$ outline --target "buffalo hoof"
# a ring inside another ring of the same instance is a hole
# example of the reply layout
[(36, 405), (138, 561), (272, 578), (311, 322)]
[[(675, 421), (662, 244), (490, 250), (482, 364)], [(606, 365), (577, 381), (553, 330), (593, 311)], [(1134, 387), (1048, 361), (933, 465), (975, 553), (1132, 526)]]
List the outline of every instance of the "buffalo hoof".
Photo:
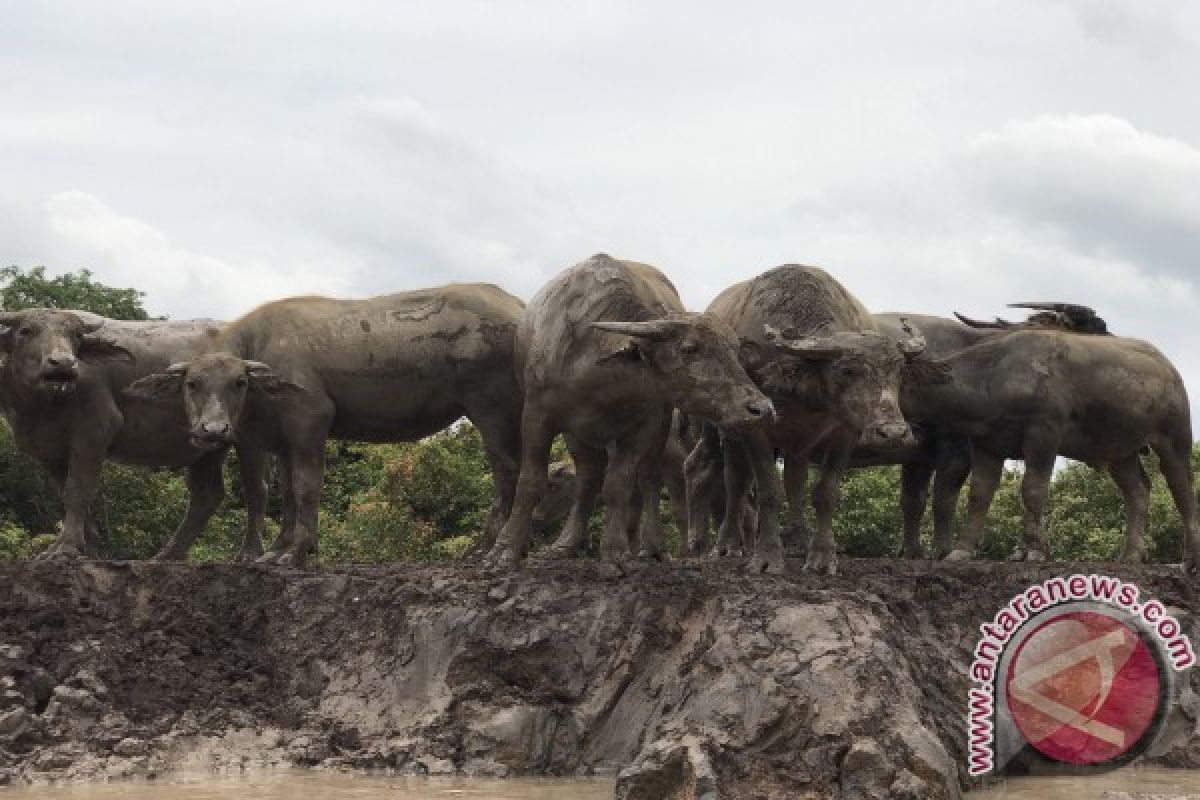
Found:
[(74, 545), (61, 543), (57, 543), (43, 553), (37, 556), (36, 560), (44, 561), (71, 560), (75, 560), (85, 558), (86, 556), (82, 549)]
[(557, 561), (573, 559), (580, 557), (583, 553), (583, 548), (578, 546), (572, 546), (552, 545), (532, 558), (538, 561)]
[(264, 556), (261, 550), (253, 551), (255, 550), (241, 550), (235, 559), (239, 563), (251, 563), (260, 562)]
[(920, 559), (924, 557), (924, 554), (920, 545), (911, 546), (906, 544), (902, 546), (897, 557), (904, 559)]
[(961, 548), (956, 548), (946, 555), (944, 560), (950, 562), (959, 562), (970, 561), (974, 559), (974, 551), (969, 549)]
[(804, 571), (812, 574), (831, 575), (836, 575), (836, 557), (835, 553), (816, 550), (809, 551), (804, 567)]
[(1025, 554), (1024, 562), (1045, 562), (1047, 559), (1044, 550), (1038, 549), (1029, 549)]
[(748, 569), (751, 574), (782, 574), (784, 571), (784, 558), (782, 552), (777, 552), (773, 553), (756, 553), (750, 559), (748, 565)]
[(304, 567), (308, 555), (293, 551), (288, 551), (279, 554), (275, 563), (281, 566), (292, 567)]
[(714, 547), (709, 556), (711, 559), (736, 558), (742, 557), (743, 553), (740, 548), (736, 548), (729, 545), (723, 545), (719, 544)]
[(514, 571), (520, 566), (520, 559), (517, 554), (512, 548), (497, 545), (484, 557), (483, 564), (485, 568), (504, 571)]

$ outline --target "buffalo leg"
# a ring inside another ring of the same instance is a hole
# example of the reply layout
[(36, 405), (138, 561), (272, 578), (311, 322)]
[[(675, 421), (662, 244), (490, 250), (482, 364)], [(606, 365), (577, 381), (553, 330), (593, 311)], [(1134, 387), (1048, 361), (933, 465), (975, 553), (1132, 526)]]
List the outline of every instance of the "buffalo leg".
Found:
[[(101, 551), (100, 545), (102, 538), (99, 527), (95, 519), (94, 509), (88, 516), (84, 530), (84, 544), (81, 554), (90, 557), (98, 557)], [(60, 498), (65, 500), (67, 468), (65, 462), (49, 464), (44, 464)], [(43, 556), (48, 557), (56, 554), (56, 549), (52, 549)]]
[(1057, 447), (1057, 442), (1042, 441), (1035, 434), (1027, 444), (1024, 452), (1025, 470), (1022, 482), (1022, 497), (1024, 509), (1024, 541), (1009, 558), (1014, 561), (1045, 561), (1047, 553), (1047, 541), (1045, 527), (1045, 513)]
[(239, 447), (238, 452), (239, 474), (247, 515), (242, 547), (237, 559), (241, 561), (253, 561), (263, 554), (262, 532), (266, 516), (267, 487), (265, 477), (266, 453), (258, 448)]
[(968, 501), (968, 509), (962, 537), (957, 548), (950, 552), (946, 559), (950, 561), (970, 560), (974, 557), (986, 528), (988, 511), (1001, 479), (1003, 471), (1004, 459), (974, 447), (972, 455), (971, 480)]
[[(783, 489), (776, 465), (775, 452), (765, 433), (756, 431), (747, 435), (742, 442), (754, 476), (757, 505), (757, 534), (749, 567), (751, 572), (783, 573), (784, 568), (784, 554), (779, 528), (779, 514), (783, 504)], [(734, 502), (732, 513), (741, 524), (744, 515), (742, 504)], [(732, 515), (727, 508), (726, 519)], [(727, 498), (728, 504), (734, 498)]]
[(289, 475), (295, 516), (290, 542), (278, 552), (277, 562), (284, 565), (302, 566), (310, 554), (315, 553), (317, 545), (318, 518), (325, 460), (324, 441), (317, 446), (298, 447), (289, 453)]
[(480, 549), (490, 549), (500, 529), (511, 512), (519, 467), (520, 441), (520, 422), (511, 415), (487, 409), (468, 410), (468, 417), (480, 433), (494, 481), (494, 495), (484, 527)]
[(601, 558), (610, 561), (621, 561), (630, 555), (630, 531), (637, 530), (642, 510), (643, 493), (639, 480), (644, 470), (643, 465), (652, 449), (657, 448), (661, 454), (662, 435), (666, 430), (661, 419), (655, 417), (611, 445), (608, 450), (608, 468), (602, 491), (606, 506), (606, 518), (600, 545)]
[(807, 455), (792, 453), (784, 453), (784, 487), (789, 513), (789, 522), (782, 535), (782, 540), (785, 548), (792, 550), (806, 549), (811, 537), (811, 532), (808, 527), (805, 514), (807, 503), (807, 486), (809, 467)]
[(74, 446), (62, 482), (62, 496), (65, 512), (62, 530), (57, 542), (44, 556), (49, 558), (58, 557), (77, 557), (87, 555), (87, 540), (86, 531), (101, 472), (102, 459), (97, 459), (94, 454), (107, 452), (107, 447), (97, 442), (93, 442), (80, 446)]
[(588, 525), (604, 482), (607, 462), (606, 450), (589, 446), (567, 436), (568, 446), (575, 464), (576, 476), (572, 506), (567, 520), (559, 537), (545, 554), (549, 558), (566, 558), (578, 556), (588, 547)]
[(1136, 453), (1110, 465), (1109, 472), (1122, 494), (1126, 512), (1126, 522), (1125, 541), (1120, 560), (1129, 563), (1141, 563), (1144, 557), (1143, 536), (1145, 530), (1150, 486), (1150, 481), (1143, 468), (1139, 457)]
[(703, 436), (685, 460), (684, 465), (687, 499), (687, 521), (686, 550), (689, 555), (700, 555), (708, 550), (710, 536), (710, 520), (717, 491), (725, 491), (722, 482), (722, 466), (716, 444)]
[(544, 414), (534, 411), (537, 403), (527, 398), (522, 420), (521, 463), (514, 496), (512, 511), (497, 537), (496, 542), (485, 558), (485, 563), (496, 568), (516, 568), (524, 554), (530, 537), (534, 509), (545, 494), (548, 480), (549, 454), (553, 438), (557, 430)]
[(834, 515), (840, 499), (841, 484), (849, 464), (852, 447), (851, 441), (843, 441), (831, 445), (821, 469), (819, 477), (813, 491), (813, 503), (817, 526), (805, 564), (805, 571), (831, 575), (836, 573), (836, 552), (832, 525)]
[(1196, 512), (1196, 499), (1190, 465), (1191, 438), (1190, 432), (1185, 436), (1152, 445), (1159, 458), (1160, 466), (1176, 506), (1181, 516), (1184, 528), (1183, 545), (1183, 562), (1186, 573), (1195, 573), (1200, 565), (1200, 529), (1197, 525)]
[(725, 498), (723, 513), (713, 555), (720, 557), (741, 555), (740, 548), (744, 537), (741, 529), (743, 521), (742, 509), (750, 490), (754, 476), (754, 467), (746, 450), (746, 443), (741, 440), (734, 440), (725, 438), (722, 442), (724, 468)]
[(939, 443), (933, 489), (934, 559), (943, 559), (953, 550), (953, 524), (959, 497), (962, 487), (970, 473), (970, 454), (968, 442), (956, 440), (946, 443)]
[(637, 468), (637, 484), (640, 497), (641, 517), (638, 533), (637, 553), (639, 558), (661, 560), (665, 557), (661, 516), (659, 511), (664, 479), (665, 453), (670, 435), (672, 419), (671, 411), (667, 409), (664, 414), (661, 426), (655, 437), (643, 445)]
[(908, 462), (901, 465), (901, 496), (900, 500), (903, 522), (903, 541), (900, 552), (900, 558), (918, 559), (923, 555), (920, 540), (920, 529), (928, 500), (930, 480), (934, 472), (933, 467), (925, 463)]
[(292, 475), (289, 456), (283, 455), (276, 460), (277, 472), (277, 481), (279, 486), (281, 498), (281, 529), (268, 554), (261, 557), (258, 561), (272, 561), (281, 553), (288, 550), (292, 545), (294, 538), (296, 519), (296, 508), (295, 495), (293, 490)]
[(666, 487), (671, 510), (681, 537), (686, 537), (688, 529), (688, 516), (687, 489), (684, 468), (685, 460), (688, 454), (683, 443), (672, 429), (667, 445), (664, 451), (662, 477), (663, 482)]
[(154, 558), (159, 561), (185, 561), (193, 543), (224, 497), (223, 467), (225, 455), (224, 451), (207, 454), (187, 469), (187, 482), (189, 493), (188, 507), (184, 518), (167, 543)]

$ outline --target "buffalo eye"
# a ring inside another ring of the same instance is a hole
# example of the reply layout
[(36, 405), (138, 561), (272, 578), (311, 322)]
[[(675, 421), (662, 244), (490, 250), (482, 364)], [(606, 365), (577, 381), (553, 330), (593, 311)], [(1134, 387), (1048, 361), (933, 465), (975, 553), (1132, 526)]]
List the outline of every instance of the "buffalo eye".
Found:
[(235, 381), (235, 386), (240, 389), (245, 387), (248, 382), (245, 376), (239, 376)]
[(689, 355), (697, 353), (699, 350), (699, 344), (693, 341), (684, 341), (679, 348), (681, 352)]
[(191, 390), (195, 390), (199, 388), (200, 385), (198, 380), (192, 379), (186, 380), (186, 387)]
[(33, 331), (32, 327), (26, 326), (22, 326), (18, 331), (19, 336), (28, 336), (32, 335)]

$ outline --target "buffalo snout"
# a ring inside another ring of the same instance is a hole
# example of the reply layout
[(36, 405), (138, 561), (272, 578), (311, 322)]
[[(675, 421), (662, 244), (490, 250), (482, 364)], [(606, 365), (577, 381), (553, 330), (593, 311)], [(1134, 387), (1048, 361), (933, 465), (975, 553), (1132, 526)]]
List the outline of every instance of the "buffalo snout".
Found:
[(43, 359), (39, 377), (43, 385), (56, 392), (67, 392), (73, 388), (78, 377), (78, 362), (74, 355), (67, 353), (62, 353), (49, 356)]
[(861, 444), (865, 446), (887, 448), (907, 446), (915, 443), (915, 438), (909, 425), (902, 421), (891, 421), (868, 426), (863, 433)]
[(726, 412), (722, 427), (743, 428), (774, 422), (776, 414), (773, 404), (766, 396), (759, 392), (755, 391), (742, 394), (740, 398), (733, 403), (731, 408)]
[(195, 426), (192, 431), (192, 438), (194, 443), (202, 447), (217, 447), (231, 444), (234, 439), (232, 427), (227, 421), (208, 421)]

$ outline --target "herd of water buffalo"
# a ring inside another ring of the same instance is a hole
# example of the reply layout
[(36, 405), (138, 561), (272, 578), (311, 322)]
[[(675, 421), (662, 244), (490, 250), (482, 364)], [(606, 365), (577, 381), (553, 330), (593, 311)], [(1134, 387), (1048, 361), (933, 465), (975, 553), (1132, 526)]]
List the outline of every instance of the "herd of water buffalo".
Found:
[[(1066, 304), (1027, 304), (1039, 312), (1018, 323), (870, 312), (836, 280), (818, 267), (784, 265), (725, 289), (704, 313), (686, 312), (671, 281), (651, 266), (597, 255), (558, 274), (527, 304), (491, 284), (459, 284), (357, 300), (297, 297), (266, 303), (234, 321), (130, 322), (47, 308), (0, 312), (0, 403), (19, 448), (40, 462), (61, 491), (66, 517), (51, 556), (91, 555), (96, 537), (91, 510), (103, 461), (186, 469), (190, 498), (186, 515), (159, 557), (182, 560), (222, 498), (224, 454), (235, 446), (248, 513), (243, 557), (261, 557), (268, 455), (279, 457), (283, 528), (266, 560), (300, 565), (315, 549), (326, 440), (409, 441), (435, 432), (466, 416), (482, 436), (497, 489), (483, 536), (490, 565), (511, 568), (524, 556), (539, 504), (546, 495), (551, 441), (561, 433), (575, 462), (576, 478), (567, 521), (550, 554), (570, 557), (587, 548), (588, 519), (601, 493), (606, 505), (602, 558), (664, 555), (658, 504), (664, 480), (683, 473), (688, 550), (708, 550), (710, 516), (720, 518), (715, 553), (748, 552), (752, 571), (782, 571), (785, 551), (778, 520), (785, 493), (793, 510), (803, 505), (810, 462), (820, 468), (811, 496), (817, 524), (807, 548), (807, 570), (834, 572), (833, 516), (846, 469), (869, 464), (902, 464), (903, 556), (920, 557), (919, 529), (932, 479), (936, 558), (972, 558), (1006, 459), (1024, 460), (1025, 537), (1014, 558), (1041, 561), (1047, 553), (1044, 513), (1052, 470), (1058, 455), (1106, 467), (1122, 492), (1128, 517), (1123, 560), (1140, 561), (1150, 485), (1139, 456), (1153, 450), (1183, 521), (1185, 563), (1191, 568), (1200, 554), (1191, 471), (1191, 416), (1184, 384), (1172, 364), (1150, 343), (1112, 335), (1090, 309)], [(965, 529), (956, 544), (950, 528), (958, 495), (969, 474), (971, 480)]]

